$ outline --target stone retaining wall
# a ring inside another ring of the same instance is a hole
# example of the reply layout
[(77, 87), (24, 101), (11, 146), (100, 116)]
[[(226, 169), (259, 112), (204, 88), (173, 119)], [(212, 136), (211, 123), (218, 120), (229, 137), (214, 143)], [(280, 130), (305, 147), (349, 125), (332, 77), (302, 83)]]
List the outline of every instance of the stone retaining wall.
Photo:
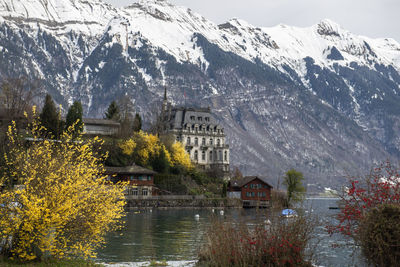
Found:
[(242, 207), (242, 202), (238, 199), (217, 199), (205, 198), (203, 199), (127, 199), (126, 208), (130, 209), (133, 208), (162, 208), (166, 207), (173, 208), (171, 207), (182, 208), (204, 208), (211, 207), (209, 208), (216, 207), (214, 208), (223, 207), (230, 207), (234, 208), (238, 207)]

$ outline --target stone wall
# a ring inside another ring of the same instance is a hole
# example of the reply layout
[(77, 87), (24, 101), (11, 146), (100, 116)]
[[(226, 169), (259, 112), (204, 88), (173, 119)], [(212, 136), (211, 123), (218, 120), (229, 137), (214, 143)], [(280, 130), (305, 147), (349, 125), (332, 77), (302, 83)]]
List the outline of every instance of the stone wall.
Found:
[(126, 208), (130, 209), (133, 208), (166, 208), (203, 208), (211, 207), (209, 208), (216, 207), (214, 208), (223, 207), (227, 207), (225, 208), (231, 207), (233, 208), (238, 207), (242, 207), (242, 203), (241, 200), (237, 199), (217, 198), (219, 199), (209, 198), (198, 198), (192, 197), (194, 198), (188, 198), (184, 199), (180, 198), (158, 199), (127, 199)]

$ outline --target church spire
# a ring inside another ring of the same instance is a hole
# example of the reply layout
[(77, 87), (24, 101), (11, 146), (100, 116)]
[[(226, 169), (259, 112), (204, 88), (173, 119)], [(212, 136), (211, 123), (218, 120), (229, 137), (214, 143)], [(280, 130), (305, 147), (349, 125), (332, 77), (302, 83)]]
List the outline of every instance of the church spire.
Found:
[(162, 106), (162, 112), (164, 112), (164, 115), (166, 113), (168, 104), (167, 97), (167, 88), (165, 85), (164, 90), (164, 96)]

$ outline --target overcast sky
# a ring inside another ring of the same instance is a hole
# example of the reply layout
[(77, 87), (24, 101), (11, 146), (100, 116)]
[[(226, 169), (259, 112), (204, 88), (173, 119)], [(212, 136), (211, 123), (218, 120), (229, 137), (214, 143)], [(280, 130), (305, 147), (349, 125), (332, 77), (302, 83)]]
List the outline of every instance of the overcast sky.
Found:
[[(356, 34), (363, 35), (375, 38), (382, 37), (390, 37), (395, 39), (400, 43), (400, 0), (168, 0), (172, 3), (179, 5), (188, 7), (204, 16), (214, 22), (219, 24), (235, 17), (245, 20), (256, 26), (274, 26), (280, 23), (296, 26), (310, 26), (319, 22), (321, 19), (328, 18), (338, 23), (344, 28), (349, 30)], [(136, 0), (102, 0), (118, 7), (125, 6)]]

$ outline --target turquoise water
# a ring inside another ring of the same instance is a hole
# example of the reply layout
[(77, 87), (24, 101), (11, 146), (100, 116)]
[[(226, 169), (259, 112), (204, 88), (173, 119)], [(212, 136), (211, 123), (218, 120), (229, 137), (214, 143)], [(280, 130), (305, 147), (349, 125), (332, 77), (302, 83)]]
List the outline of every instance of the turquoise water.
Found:
[[(265, 210), (258, 211), (254, 209), (238, 209), (224, 210), (224, 215), (220, 215), (219, 210), (203, 209), (176, 209), (160, 210), (154, 209), (137, 212), (128, 212), (125, 218), (125, 227), (119, 231), (108, 235), (106, 246), (98, 252), (98, 260), (107, 263), (118, 263), (125, 266), (139, 266), (144, 262), (148, 262), (152, 260), (165, 261), (174, 266), (190, 266), (196, 260), (199, 250), (204, 241), (204, 234), (213, 219), (223, 217), (243, 220), (250, 224), (265, 219)], [(359, 260), (353, 249), (344, 245), (346, 240), (340, 236), (332, 237), (327, 234), (324, 227), (327, 223), (332, 221), (338, 210), (330, 210), (329, 206), (337, 206), (336, 199), (310, 199), (305, 202), (306, 209), (318, 216), (321, 221), (322, 226), (317, 229), (316, 236), (318, 243), (316, 247), (316, 266), (363, 266)], [(334, 248), (337, 244), (339, 247)]]

